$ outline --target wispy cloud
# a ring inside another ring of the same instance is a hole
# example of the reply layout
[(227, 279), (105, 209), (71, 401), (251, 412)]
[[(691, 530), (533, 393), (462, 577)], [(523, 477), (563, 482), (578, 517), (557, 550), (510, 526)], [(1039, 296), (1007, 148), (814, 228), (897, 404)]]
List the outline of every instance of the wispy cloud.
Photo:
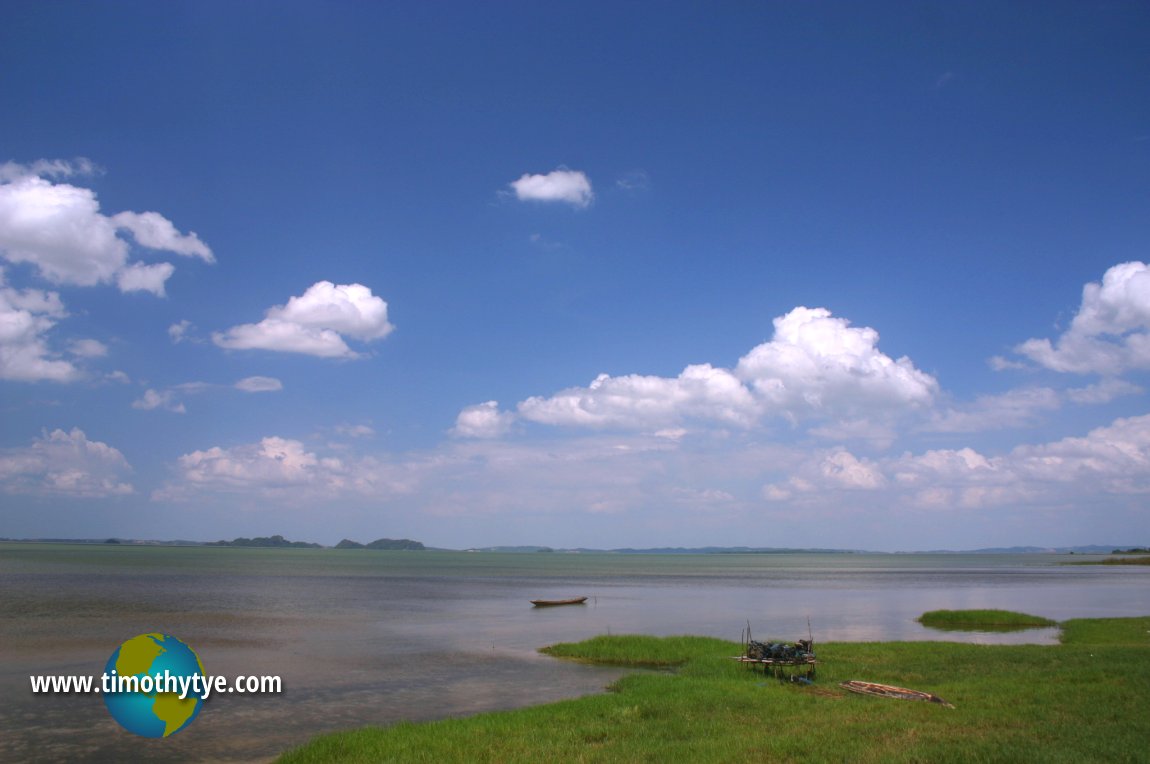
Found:
[(625, 173), (617, 178), (615, 184), (618, 189), (631, 192), (645, 191), (650, 188), (650, 179), (648, 173), (643, 170), (635, 170)]
[(283, 390), (283, 384), (279, 379), (263, 376), (250, 376), (236, 382), (233, 387), (244, 392), (254, 393), (265, 392), (275, 392)]
[(956, 75), (951, 71), (946, 71), (937, 77), (933, 84), (931, 89), (937, 91), (943, 89), (956, 79)]
[(247, 393), (258, 393), (277, 392), (283, 390), (283, 384), (279, 379), (265, 376), (251, 376), (239, 380), (231, 385), (227, 385), (198, 381), (181, 383), (162, 390), (148, 388), (142, 396), (131, 404), (133, 408), (144, 410), (163, 410), (183, 414), (187, 411), (183, 398), (206, 393), (231, 389)]
[(1029, 387), (1012, 390), (1002, 394), (981, 396), (969, 404), (952, 406), (933, 413), (928, 424), (923, 427), (926, 431), (955, 433), (964, 432), (983, 432), (991, 430), (1023, 427), (1033, 424), (1041, 414), (1058, 409), (1062, 404), (1061, 397), (1054, 389), (1043, 387)]
[(132, 408), (147, 411), (159, 409), (181, 414), (186, 413), (186, 408), (182, 402), (177, 399), (175, 390), (171, 389), (160, 391), (150, 388), (145, 390), (144, 394), (131, 404)]
[(174, 344), (178, 344), (182, 342), (189, 341), (195, 342), (198, 341), (191, 333), (195, 326), (189, 321), (185, 319), (169, 326), (168, 331), (169, 336)]

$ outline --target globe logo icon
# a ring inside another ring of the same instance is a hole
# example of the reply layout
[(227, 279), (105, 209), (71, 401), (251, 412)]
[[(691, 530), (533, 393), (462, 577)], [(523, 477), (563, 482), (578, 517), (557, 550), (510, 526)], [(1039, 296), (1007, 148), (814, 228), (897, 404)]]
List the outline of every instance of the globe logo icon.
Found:
[[(205, 673), (199, 657), (187, 644), (173, 636), (159, 633), (140, 634), (121, 644), (108, 659), (105, 668), (106, 684), (103, 699), (112, 717), (127, 730), (141, 736), (154, 738), (167, 737), (187, 727), (201, 710), (203, 701), (197, 691), (203, 686)], [(194, 687), (196, 691), (188, 691), (184, 699), (180, 698), (180, 687)]]

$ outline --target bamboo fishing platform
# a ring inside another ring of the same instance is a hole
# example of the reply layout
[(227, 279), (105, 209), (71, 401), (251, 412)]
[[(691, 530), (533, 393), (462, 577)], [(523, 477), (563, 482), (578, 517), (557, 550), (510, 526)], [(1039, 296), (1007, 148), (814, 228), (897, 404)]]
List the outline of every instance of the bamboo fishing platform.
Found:
[(761, 666), (765, 675), (770, 672), (775, 678), (796, 681), (800, 675), (807, 680), (814, 680), (818, 663), (813, 648), (813, 637), (791, 643), (774, 641), (770, 642), (759, 642), (752, 639), (749, 624), (743, 635), (744, 654), (740, 656), (734, 656), (732, 659), (751, 668)]
[(770, 673), (777, 678), (783, 679), (792, 676), (788, 672), (798, 667), (807, 667), (803, 676), (809, 679), (815, 679), (818, 660), (813, 656), (790, 660), (762, 659), (751, 658), (744, 656), (734, 656), (733, 660), (751, 667), (761, 666), (765, 674)]

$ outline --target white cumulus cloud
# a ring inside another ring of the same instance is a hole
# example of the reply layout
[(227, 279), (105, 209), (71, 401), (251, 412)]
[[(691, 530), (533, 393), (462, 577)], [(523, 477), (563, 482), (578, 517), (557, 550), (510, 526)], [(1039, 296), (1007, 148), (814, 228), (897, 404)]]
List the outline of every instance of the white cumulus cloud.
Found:
[(812, 455), (784, 482), (765, 485), (761, 495), (770, 501), (786, 501), (796, 497), (821, 491), (873, 491), (885, 487), (888, 481), (878, 464), (866, 459), (860, 459), (844, 449), (836, 449), (818, 456)]
[(1138, 496), (1150, 494), (1150, 415), (1121, 419), (1079, 437), (1069, 437), (1043, 444), (1019, 446), (1001, 455), (986, 455), (968, 447), (956, 449), (937, 449), (878, 460), (861, 459), (842, 449), (816, 460), (811, 459), (798, 466), (786, 480), (764, 485), (763, 496), (774, 501), (831, 502), (842, 489), (869, 489), (883, 507), (912, 507), (946, 510), (1025, 506), (1066, 507), (1081, 501), (1098, 501), (1101, 496)]
[(347, 345), (345, 337), (363, 341), (379, 340), (388, 335), (395, 327), (388, 321), (386, 301), (372, 294), (370, 288), (359, 284), (337, 285), (327, 281), (320, 281), (308, 288), (303, 295), (291, 297), (286, 305), (273, 307), (267, 310), (263, 320), (255, 324), (242, 324), (212, 335), (215, 345), (230, 349), (257, 349), (297, 353), (330, 358), (355, 358), (361, 356)]
[(844, 488), (853, 489), (874, 489), (881, 488), (886, 482), (885, 478), (876, 466), (866, 460), (861, 460), (845, 450), (837, 450), (829, 455), (821, 462), (820, 469), (823, 477), (830, 482)]
[(664, 428), (688, 419), (712, 420), (738, 426), (749, 426), (757, 416), (758, 407), (750, 391), (729, 371), (706, 364), (687, 366), (676, 378), (636, 375), (613, 377), (601, 373), (587, 388), (569, 388), (550, 397), (531, 397), (517, 405), (519, 413), (524, 419), (550, 425), (590, 427), (618, 427), (632, 429)]
[(196, 257), (207, 262), (214, 262), (214, 257), (210, 249), (194, 234), (181, 234), (171, 222), (158, 213), (152, 212), (137, 213), (133, 212), (121, 212), (110, 218), (117, 228), (129, 231), (139, 245), (152, 249), (172, 252), (180, 255)]
[(466, 407), (458, 414), (455, 426), (451, 432), (454, 436), (473, 438), (490, 438), (499, 437), (507, 433), (516, 418), (512, 412), (500, 412), (496, 400), (487, 402)]
[(59, 358), (49, 347), (46, 334), (67, 313), (57, 293), (33, 289), (19, 290), (6, 285), (3, 270), (0, 270), (0, 379), (32, 382), (44, 380), (67, 382), (80, 378), (80, 371), (70, 362)]
[(269, 435), (256, 443), (244, 444), (228, 448), (214, 447), (185, 454), (178, 459), (178, 479), (155, 493), (157, 499), (184, 499), (196, 493), (207, 492), (250, 495), (294, 501), (334, 499), (343, 496), (382, 496), (403, 488), (389, 480), (387, 468), (371, 459), (344, 459), (320, 455), (298, 440)]
[(121, 269), (116, 276), (117, 287), (123, 292), (145, 291), (160, 297), (166, 296), (166, 282), (173, 275), (175, 268), (169, 263), (158, 263), (152, 264), (132, 263)]
[(95, 191), (66, 183), (54, 183), (45, 177), (81, 175), (90, 165), (42, 161), (26, 166), (7, 163), (0, 174), (0, 256), (12, 263), (29, 263), (44, 278), (56, 284), (84, 286), (115, 282), (123, 291), (146, 290), (162, 296), (164, 282), (171, 274), (174, 267), (166, 263), (147, 266), (128, 261), (134, 250), (120, 232), (129, 232), (140, 247), (198, 258), (207, 262), (215, 261), (211, 251), (194, 233), (182, 234), (165, 218), (157, 212), (123, 212), (109, 217), (101, 213)]
[(180, 456), (179, 463), (185, 479), (195, 483), (214, 483), (237, 486), (253, 483), (279, 486), (314, 482), (323, 470), (338, 470), (338, 460), (331, 460), (324, 465), (314, 453), (307, 451), (302, 442), (278, 437), (264, 437), (259, 443), (228, 449), (216, 447)]
[(517, 198), (522, 201), (557, 202), (567, 203), (579, 208), (585, 208), (590, 205), (594, 198), (591, 182), (584, 172), (560, 168), (546, 174), (525, 174), (510, 184)]
[(799, 307), (774, 320), (775, 337), (749, 351), (732, 370), (705, 364), (688, 365), (677, 377), (599, 375), (589, 386), (569, 388), (549, 397), (531, 397), (517, 405), (521, 418), (549, 425), (599, 428), (664, 429), (692, 420), (746, 428), (755, 425), (763, 416), (780, 416), (794, 422), (804, 419), (851, 419), (855, 431), (875, 430), (875, 426), (859, 419), (930, 406), (939, 388), (935, 378), (915, 368), (909, 358), (892, 359), (877, 349), (878, 333), (869, 328), (856, 328), (822, 308)]
[(1076, 487), (1094, 486), (1107, 493), (1150, 494), (1150, 415), (1115, 420), (1112, 424), (1094, 429), (1082, 437), (1068, 437), (1052, 443), (1017, 447), (1010, 453), (1009, 464), (1020, 476), (1039, 485), (1052, 486), (1072, 484)]
[(1141, 262), (1127, 262), (1112, 267), (1105, 272), (1101, 283), (1089, 283), (1084, 286), (1081, 304), (1069, 328), (1056, 340), (1033, 338), (1017, 346), (1015, 352), (1042, 366), (1055, 371), (1086, 374), (1116, 375), (1129, 369), (1150, 369), (1150, 266)]
[(53, 497), (98, 498), (133, 493), (133, 487), (122, 478), (131, 468), (121, 452), (105, 443), (89, 440), (83, 431), (74, 428), (69, 432), (57, 429), (34, 440), (30, 447), (0, 450), (0, 490), (10, 494), (27, 494)]
[(905, 356), (894, 360), (877, 349), (879, 334), (870, 327), (852, 327), (846, 319), (833, 317), (825, 308), (797, 307), (773, 321), (775, 331), (772, 340), (754, 348), (738, 362), (734, 373), (750, 386), (769, 411), (796, 418), (806, 414), (858, 415), (880, 410), (922, 407), (930, 404), (938, 390), (938, 383), (932, 376), (921, 371)]

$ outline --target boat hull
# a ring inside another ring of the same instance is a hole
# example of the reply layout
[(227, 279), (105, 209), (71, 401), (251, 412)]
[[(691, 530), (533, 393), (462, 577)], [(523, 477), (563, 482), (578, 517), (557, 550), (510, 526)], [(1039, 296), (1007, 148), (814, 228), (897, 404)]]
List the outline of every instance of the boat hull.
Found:
[(579, 597), (561, 600), (532, 600), (531, 604), (536, 607), (549, 607), (565, 605), (569, 605), (584, 604), (588, 598), (586, 597)]
[(840, 682), (841, 687), (855, 693), (898, 699), (925, 701), (939, 704), (949, 708), (955, 708), (952, 704), (937, 696), (932, 694), (906, 688), (856, 680)]

